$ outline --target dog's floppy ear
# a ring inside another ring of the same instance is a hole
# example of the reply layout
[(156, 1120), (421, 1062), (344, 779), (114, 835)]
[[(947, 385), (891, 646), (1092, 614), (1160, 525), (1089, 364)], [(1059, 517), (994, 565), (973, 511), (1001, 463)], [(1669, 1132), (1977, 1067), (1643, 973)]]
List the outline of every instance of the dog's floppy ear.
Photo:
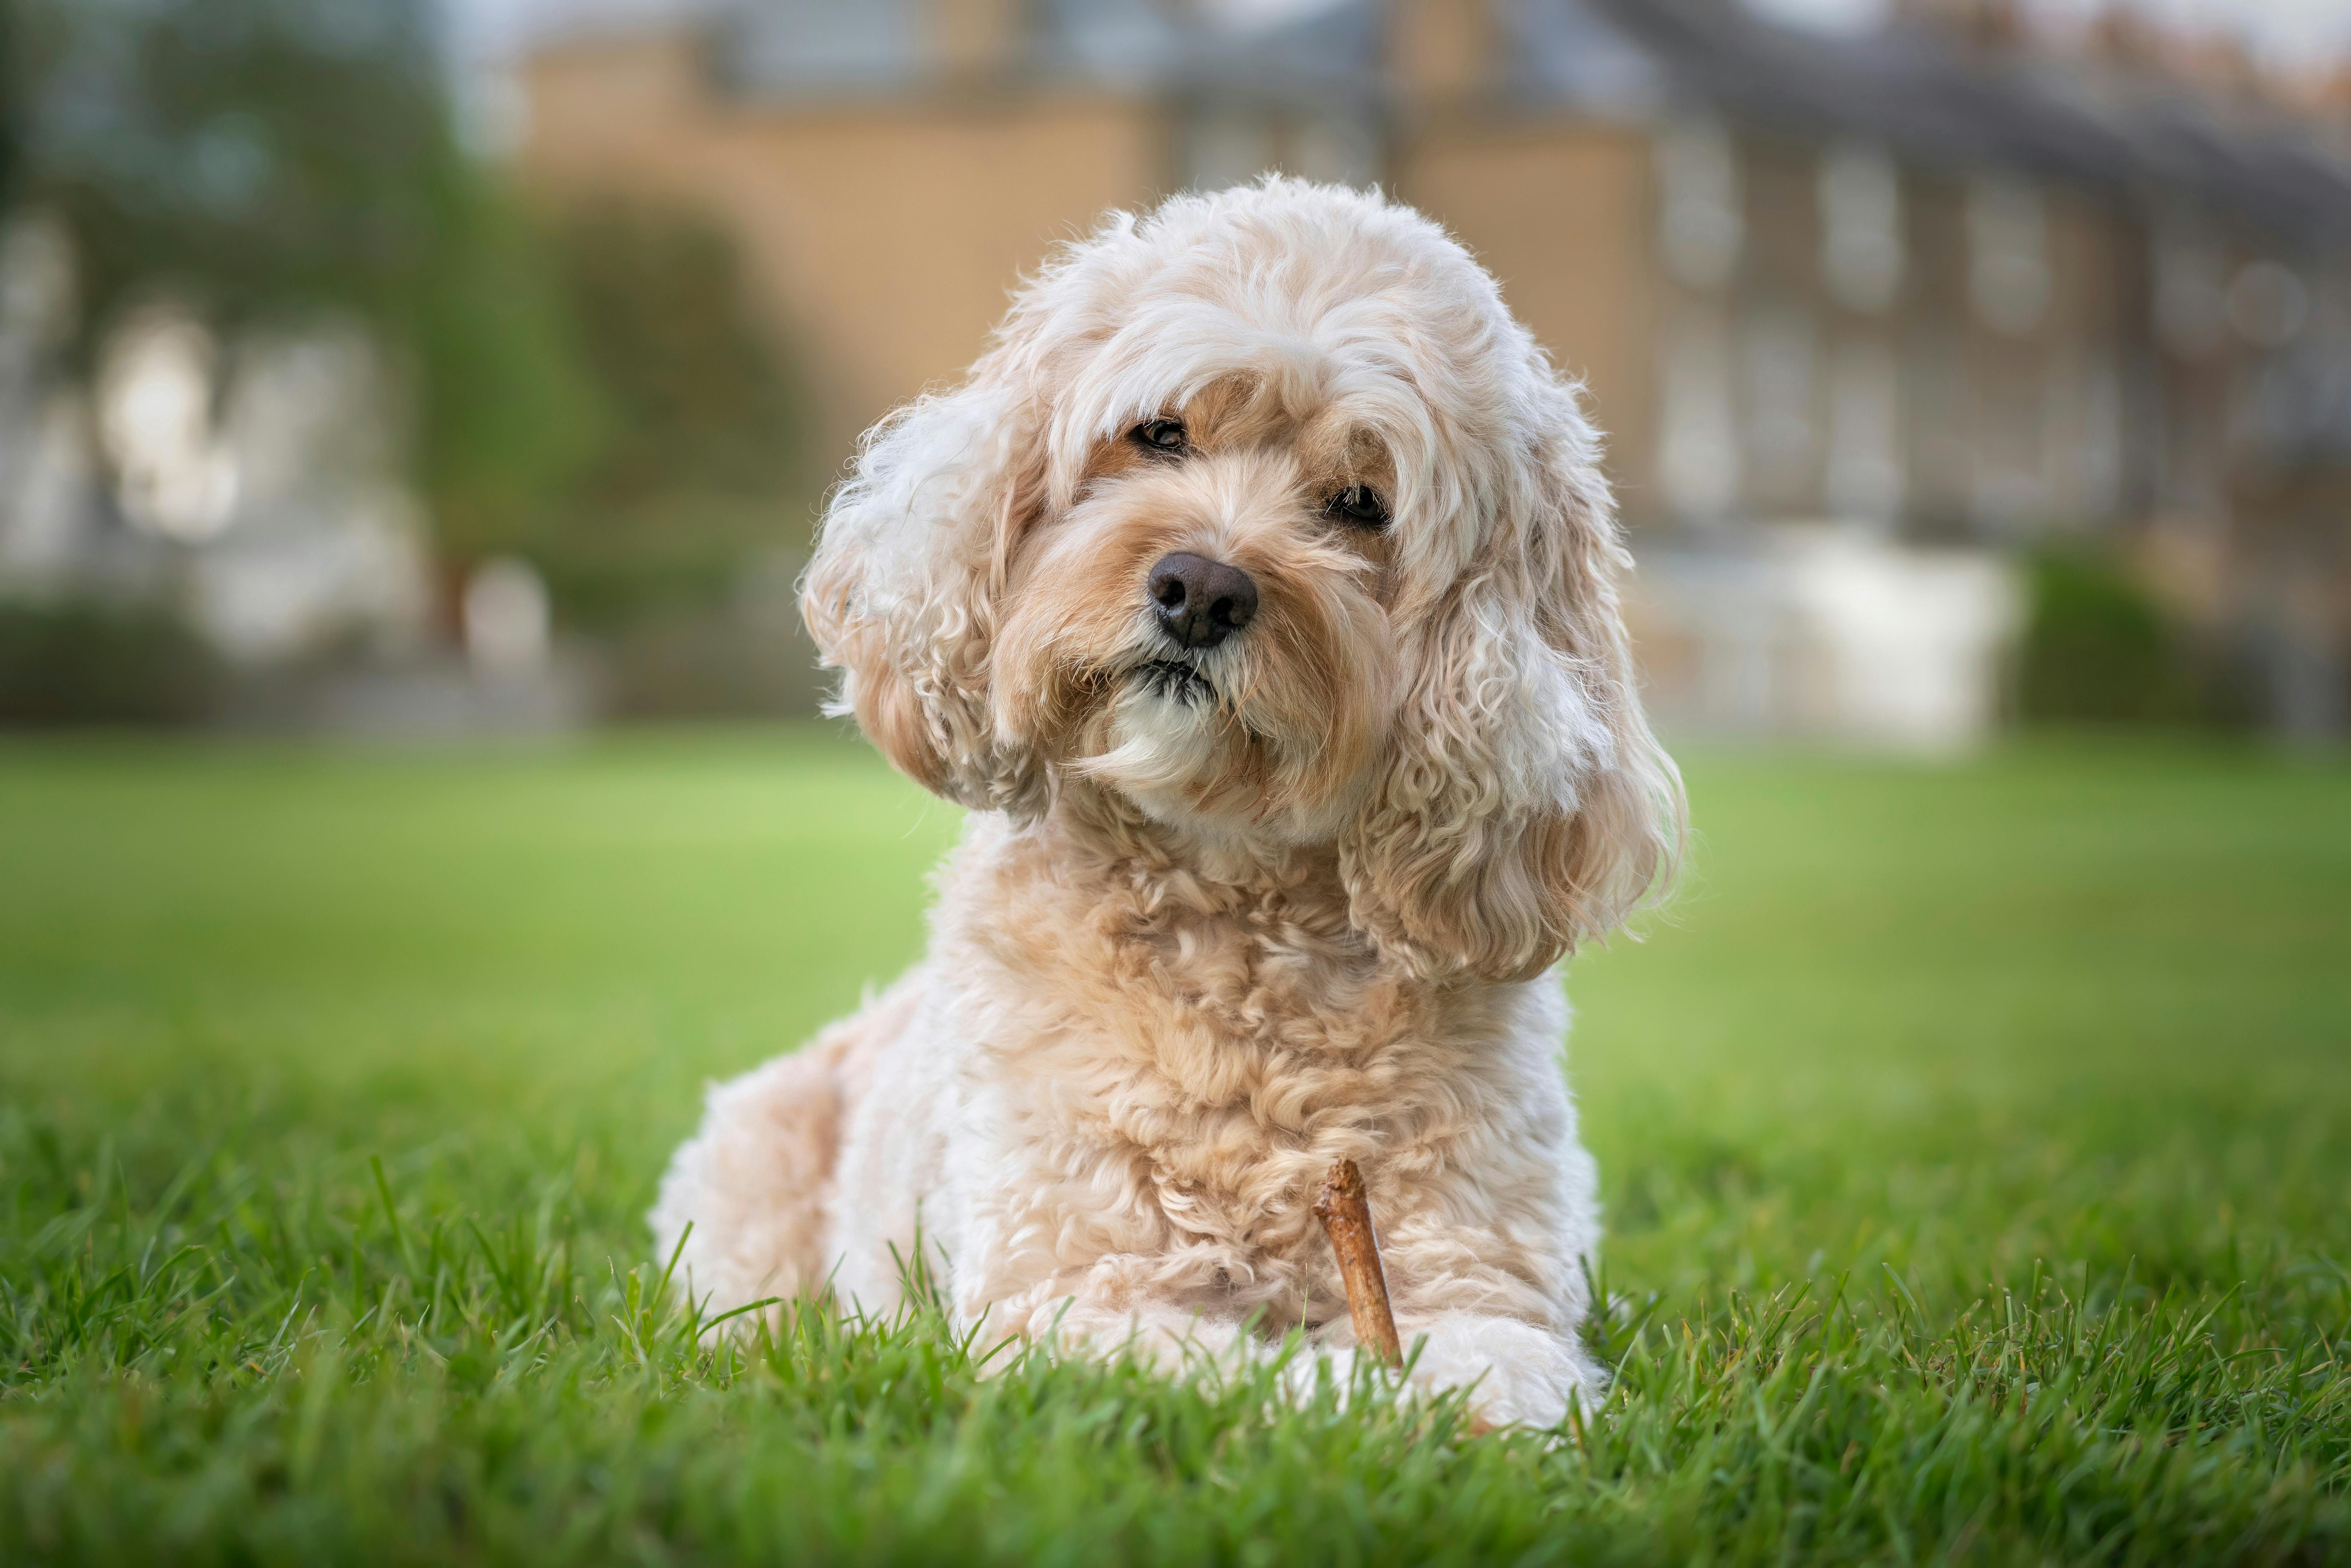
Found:
[(1030, 814), (1042, 804), (1045, 778), (1027, 747), (1001, 742), (993, 728), (987, 685), (998, 603), (1009, 549), (1044, 505), (1044, 410), (1003, 377), (987, 375), (985, 362), (970, 384), (910, 403), (867, 434), (853, 476), (838, 489), (827, 510), (819, 545), (802, 584), (801, 611), (826, 664), (843, 672), (834, 713), (850, 713), (894, 766), (935, 792), (970, 807)]
[(1584, 939), (1606, 934), (1668, 876), (1678, 852), (1685, 808), (1677, 773), (1650, 733), (1637, 700), (1614, 576), (1630, 563), (1616, 538), (1606, 486), (1588, 458), (1589, 437), (1564, 386), (1556, 438), (1526, 454), (1502, 483), (1483, 542), (1418, 625), (1387, 766), (1340, 846), (1354, 924), (1425, 976), (1531, 979)]

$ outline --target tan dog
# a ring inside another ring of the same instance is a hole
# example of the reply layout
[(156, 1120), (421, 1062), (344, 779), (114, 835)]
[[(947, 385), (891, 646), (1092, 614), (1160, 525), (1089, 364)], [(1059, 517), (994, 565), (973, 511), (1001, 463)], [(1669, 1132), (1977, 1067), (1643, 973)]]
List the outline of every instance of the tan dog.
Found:
[(653, 1218), (664, 1257), (691, 1222), (683, 1270), (716, 1311), (824, 1286), (869, 1312), (893, 1308), (918, 1230), (958, 1319), (982, 1332), (1158, 1356), (1254, 1354), (1301, 1323), (1334, 1353), (1353, 1343), (1335, 1267), (1308, 1205), (1334, 1158), (1360, 1161), (1378, 1220), (1397, 1322), (1427, 1386), (1468, 1386), (1487, 1419), (1549, 1424), (1604, 1384), (1578, 1338), (1598, 1228), (1593, 1174), (1560, 1071), (1567, 1010), (1554, 964), (1621, 921), (1668, 871), (1680, 838), (1680, 785), (1637, 705), (1612, 579), (1625, 563), (1577, 395), (1505, 308), (1491, 277), (1433, 223), (1372, 194), (1276, 180), (1111, 221), (1030, 282), (962, 387), (915, 402), (878, 427), (827, 515), (803, 609), (851, 711), (895, 767), (973, 812), (941, 876), (928, 956), (883, 997), (812, 1044), (713, 1091), (704, 1128), (675, 1157)]

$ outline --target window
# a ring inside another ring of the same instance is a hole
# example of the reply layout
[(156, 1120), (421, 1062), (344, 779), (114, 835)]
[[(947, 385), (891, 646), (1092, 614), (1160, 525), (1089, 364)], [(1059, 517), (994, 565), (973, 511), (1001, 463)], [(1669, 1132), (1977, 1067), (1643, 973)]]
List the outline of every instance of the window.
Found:
[(1892, 304), (1900, 287), (1905, 268), (1899, 172), (1886, 151), (1870, 144), (1849, 143), (1829, 148), (1821, 158), (1817, 197), (1822, 219), (1822, 267), (1824, 285), (1833, 298), (1850, 309), (1869, 314), (1882, 313)]
[(2027, 337), (2041, 326), (2049, 307), (2053, 280), (2048, 256), (2044, 204), (2038, 189), (2013, 178), (1990, 177), (1974, 180), (1969, 191), (1966, 218), (1970, 254), (1969, 288), (1971, 303), (1979, 319), (1997, 332), (2012, 337)]
[(1719, 122), (1698, 119), (1679, 123), (1659, 138), (1655, 153), (1659, 198), (1659, 247), (1667, 272), (1677, 281), (1694, 289), (1711, 290), (1726, 287), (1737, 270), (1743, 241), (1738, 157), (1731, 137)]

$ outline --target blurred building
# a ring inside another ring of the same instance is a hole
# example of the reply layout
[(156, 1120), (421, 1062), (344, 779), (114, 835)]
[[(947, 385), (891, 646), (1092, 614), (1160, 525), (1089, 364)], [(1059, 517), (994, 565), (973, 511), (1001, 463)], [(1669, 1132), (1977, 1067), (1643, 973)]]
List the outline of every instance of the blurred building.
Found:
[(2238, 73), (2199, 82), (2143, 30), (2105, 24), (2053, 52), (1989, 0), (1922, 6), (1889, 26), (1844, 37), (1790, 31), (1719, 0), (1368, 0), (1238, 6), (1101, 0), (744, 0), (667, 30), (556, 35), (522, 63), (521, 168), (560, 198), (626, 195), (715, 213), (738, 235), (773, 310), (806, 350), (836, 452), (875, 415), (974, 358), (1016, 277), (1102, 212), (1274, 169), (1388, 188), (1445, 222), (1499, 275), (1513, 308), (1589, 389), (1645, 569), (1638, 631), (1654, 703), (1670, 723), (1951, 744), (1996, 716), (2001, 653), (2019, 613), (2005, 551), (2074, 536), (2118, 538), (2184, 615), (2252, 662), (2272, 721), (2300, 732), (2342, 730), (2351, 607), (2351, 184), (2342, 135)]
[(225, 348), (204, 322), (162, 297), (111, 325), (91, 377), (76, 374), (65, 353), (77, 328), (69, 237), (54, 220), (31, 213), (0, 224), (0, 597), (16, 601), (176, 601), (206, 642), (236, 666), (291, 663), (352, 641), (396, 650), (419, 641), (430, 615), (429, 561), (422, 517), (397, 468), (391, 400), (372, 340), (353, 322), (319, 321), (301, 330), (246, 334)]

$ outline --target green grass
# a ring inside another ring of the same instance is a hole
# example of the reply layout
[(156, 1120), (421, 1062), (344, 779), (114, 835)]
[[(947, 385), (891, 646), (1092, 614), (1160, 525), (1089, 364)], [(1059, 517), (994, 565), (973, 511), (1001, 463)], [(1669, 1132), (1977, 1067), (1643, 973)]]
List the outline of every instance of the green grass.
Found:
[(1452, 1411), (1384, 1398), (1277, 1406), (1262, 1386), (1164, 1383), (1126, 1368), (1019, 1360), (983, 1377), (934, 1314), (860, 1326), (809, 1315), (781, 1343), (742, 1350), (661, 1303), (639, 1216), (705, 1080), (794, 1043), (917, 950), (925, 873), (956, 824), (853, 746), (812, 734), (617, 738), (570, 751), (383, 756), (122, 741), (0, 747), (0, 1562), (262, 1563), (491, 1561), (2328, 1563), (2351, 1547), (2351, 771), (2225, 749), (2047, 742), (1955, 768), (1760, 756), (1700, 757), (1689, 769), (1701, 838), (1689, 892), (1648, 939), (1578, 959), (1573, 1070), (1611, 1209), (1599, 1347), (1621, 1375), (1603, 1416), (1566, 1436), (1466, 1436)]

